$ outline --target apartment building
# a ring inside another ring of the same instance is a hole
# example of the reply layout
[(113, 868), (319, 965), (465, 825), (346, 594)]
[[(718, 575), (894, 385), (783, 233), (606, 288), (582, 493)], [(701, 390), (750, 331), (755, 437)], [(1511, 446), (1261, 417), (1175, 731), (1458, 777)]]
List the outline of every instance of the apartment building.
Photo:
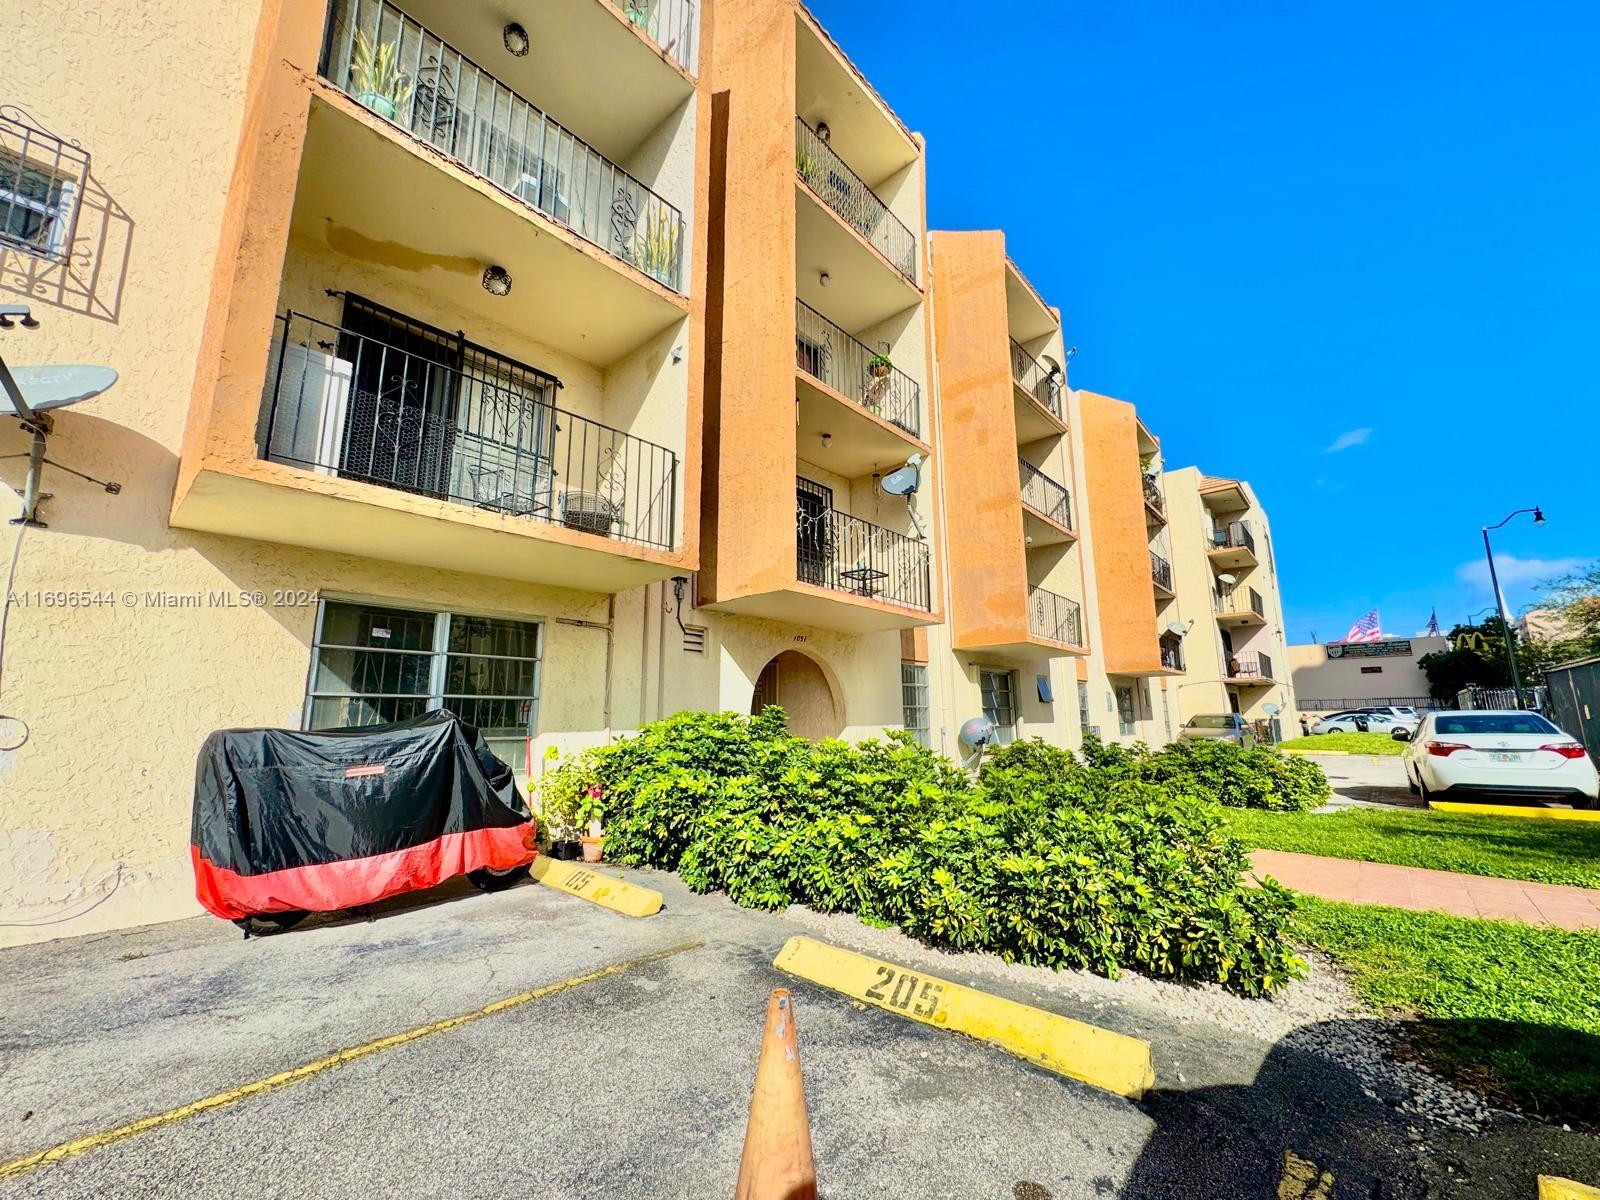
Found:
[[(0, 728), (25, 732), (0, 748), (0, 945), (192, 915), (188, 833), (196, 750), (216, 728), (367, 726), (446, 706), (478, 725), (520, 774), (684, 708), (752, 712), (781, 703), (799, 735), (861, 737), (901, 728), (957, 759), (963, 722), (987, 715), (1006, 739), (1167, 741), (1192, 701), (1259, 713), (1286, 686), (1227, 671), (1282, 643), (1269, 536), (1247, 485), (1163, 473), (1159, 443), (1128, 402), (1070, 389), (1062, 319), (1010, 257), (1002, 232), (928, 232), (927, 149), (797, 0), (571, 0), (505, 9), (439, 0), (230, 0), (202, 15), (176, 0), (110, 6), (149, 36), (83, 71), (72, 6), (47, 0), (13, 23), (12, 61), (31, 64), (0, 91), (0, 303), (28, 303), (38, 326), (0, 326), (0, 351), (11, 364), (107, 363), (121, 373), (110, 392), (51, 419), (51, 460), (122, 487), (118, 495), (49, 467), (40, 526), (22, 529), (0, 674)], [(1270, 633), (1209, 607), (1223, 579), (1260, 591)], [(0, 456), (23, 452), (29, 433), (0, 421)], [(0, 476), (20, 504), (21, 469)]]
[(1184, 623), (1185, 677), (1177, 692), (1181, 719), (1204, 713), (1238, 713), (1284, 737), (1298, 736), (1298, 719), (1275, 556), (1268, 517), (1247, 481), (1206, 475), (1195, 467), (1164, 473), (1165, 504), (1175, 549), (1176, 617)]

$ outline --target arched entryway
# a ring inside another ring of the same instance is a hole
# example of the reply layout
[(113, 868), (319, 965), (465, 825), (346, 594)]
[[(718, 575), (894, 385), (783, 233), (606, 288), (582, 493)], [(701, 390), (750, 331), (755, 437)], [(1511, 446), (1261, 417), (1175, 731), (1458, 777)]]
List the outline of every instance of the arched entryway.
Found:
[(829, 675), (816, 660), (801, 652), (790, 650), (778, 655), (768, 662), (759, 674), (752, 699), (751, 714), (756, 714), (769, 704), (779, 705), (787, 711), (790, 733), (812, 740), (840, 736), (844, 730), (843, 708)]

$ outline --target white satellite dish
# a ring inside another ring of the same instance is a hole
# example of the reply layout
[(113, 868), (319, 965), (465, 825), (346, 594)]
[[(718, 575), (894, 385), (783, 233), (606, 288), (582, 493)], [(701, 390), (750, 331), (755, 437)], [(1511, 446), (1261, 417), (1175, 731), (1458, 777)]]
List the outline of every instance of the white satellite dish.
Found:
[(1231, 574), (1218, 574), (1218, 581), (1224, 585), (1231, 587), (1237, 583), (1237, 577)]
[(1185, 637), (1188, 631), (1188, 627), (1178, 622), (1173, 622), (1168, 625), (1167, 632), (1172, 635), (1178, 637)]
[(1262, 705), (1262, 709), (1270, 716), (1275, 716), (1282, 712), (1282, 707), (1275, 703), (1267, 703)]
[(927, 541), (927, 531), (913, 504), (913, 498), (920, 487), (923, 456), (919, 453), (913, 453), (903, 466), (883, 476), (879, 482), (880, 488), (887, 494), (905, 498), (909, 515), (920, 540)]
[[(16, 367), (9, 372), (15, 391), (10, 387), (0, 388), (0, 417), (14, 416), (27, 419), (35, 413), (66, 407), (91, 399), (105, 392), (117, 382), (118, 374), (113, 368), (95, 365), (46, 365)], [(19, 393), (24, 407), (19, 409), (17, 403)]]

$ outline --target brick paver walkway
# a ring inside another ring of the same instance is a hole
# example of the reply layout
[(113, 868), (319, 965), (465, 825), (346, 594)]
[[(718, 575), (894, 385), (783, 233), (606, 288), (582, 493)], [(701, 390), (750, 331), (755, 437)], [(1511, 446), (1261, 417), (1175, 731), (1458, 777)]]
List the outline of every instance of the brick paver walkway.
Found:
[(1257, 875), (1270, 875), (1284, 885), (1320, 898), (1463, 915), (1518, 920), (1573, 930), (1600, 929), (1600, 890), (1495, 878), (1451, 872), (1257, 849), (1251, 856)]

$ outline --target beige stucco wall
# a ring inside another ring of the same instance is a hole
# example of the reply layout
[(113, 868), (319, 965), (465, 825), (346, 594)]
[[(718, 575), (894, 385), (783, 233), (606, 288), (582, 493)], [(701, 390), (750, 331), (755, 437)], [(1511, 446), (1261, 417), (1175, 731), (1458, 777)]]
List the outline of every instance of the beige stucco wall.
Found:
[[(1421, 657), (1448, 649), (1448, 639), (1441, 636), (1400, 639), (1409, 643), (1410, 654), (1378, 657), (1330, 657), (1326, 643), (1294, 645), (1287, 649), (1296, 692), (1303, 702), (1334, 700), (1376, 700), (1393, 697), (1423, 697), (1429, 694), (1428, 679), (1417, 663)], [(1363, 669), (1382, 668), (1378, 672)]]

